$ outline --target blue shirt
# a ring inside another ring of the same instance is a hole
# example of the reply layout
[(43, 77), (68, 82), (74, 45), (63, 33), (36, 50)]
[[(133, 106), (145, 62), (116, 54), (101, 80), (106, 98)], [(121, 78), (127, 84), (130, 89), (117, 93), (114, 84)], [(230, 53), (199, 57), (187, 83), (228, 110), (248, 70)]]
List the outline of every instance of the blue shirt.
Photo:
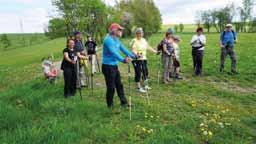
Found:
[(75, 40), (75, 44), (74, 48), (76, 52), (80, 52), (84, 51), (84, 47), (82, 41), (80, 40)]
[(114, 38), (110, 35), (107, 35), (104, 40), (103, 43), (103, 49), (102, 62), (103, 64), (112, 65), (118, 65), (119, 62), (124, 62), (125, 58), (119, 53), (121, 52), (123, 53), (128, 57), (134, 58), (135, 57), (130, 51), (126, 49), (122, 43), (120, 42), (118, 38)]
[(220, 38), (222, 42), (223, 45), (226, 46), (228, 44), (232, 46), (234, 46), (235, 41), (236, 39), (236, 35), (237, 35), (234, 31), (234, 35), (232, 31), (224, 31), (226, 32), (222, 32)]

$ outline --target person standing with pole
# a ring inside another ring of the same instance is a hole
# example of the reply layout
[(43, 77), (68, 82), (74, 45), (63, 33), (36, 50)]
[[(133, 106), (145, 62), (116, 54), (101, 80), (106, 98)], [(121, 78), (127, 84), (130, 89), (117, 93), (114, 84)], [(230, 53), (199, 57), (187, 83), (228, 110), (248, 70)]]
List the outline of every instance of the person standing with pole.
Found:
[(204, 34), (203, 33), (203, 28), (199, 27), (199, 29), (198, 27), (196, 31), (197, 33), (197, 34), (193, 36), (191, 40), (192, 52), (193, 61), (194, 71), (194, 75), (197, 76), (201, 76), (202, 74), (203, 61), (204, 51), (206, 43), (206, 38)]
[(68, 39), (67, 42), (67, 49), (66, 47), (63, 51), (63, 56), (64, 56), (63, 60), (61, 64), (61, 69), (63, 70), (64, 80), (64, 94), (65, 98), (72, 96), (75, 96), (76, 92), (76, 79), (77, 81), (76, 72), (76, 63), (77, 59), (75, 50), (74, 49), (74, 41), (72, 39)]
[(172, 67), (172, 58), (174, 55), (174, 49), (173, 44), (174, 42), (173, 37), (173, 33), (174, 33), (172, 29), (171, 28), (166, 32), (165, 39), (161, 42), (162, 44), (162, 56), (164, 72), (163, 73), (163, 83), (166, 84), (167, 84), (172, 81), (170, 79), (170, 74)]
[[(105, 38), (103, 42), (102, 68), (102, 72), (103, 72), (106, 84), (107, 89), (106, 94), (106, 99), (108, 108), (112, 108), (113, 106), (113, 98), (116, 90), (121, 102), (122, 107), (123, 106), (128, 106), (128, 104), (127, 100), (125, 96), (123, 85), (121, 81), (121, 77), (120, 72), (118, 68), (118, 63), (121, 62), (126, 63), (130, 63), (132, 60), (132, 58), (135, 58), (135, 55), (125, 48), (123, 44), (120, 42), (119, 38), (123, 37), (122, 36), (122, 33), (124, 29), (123, 27), (116, 23), (112, 23), (108, 29), (109, 33)], [(126, 58), (123, 58), (120, 53), (120, 52), (124, 53), (126, 56)]]
[[(130, 45), (132, 49), (132, 52), (138, 56), (138, 59), (132, 61), (134, 67), (135, 75), (135, 81), (137, 85), (138, 91), (142, 93), (146, 93), (146, 91), (151, 89), (148, 84), (148, 74), (147, 57), (147, 50), (149, 50), (155, 53), (157, 53), (157, 51), (153, 49), (143, 37), (143, 33), (144, 33), (142, 28), (137, 28), (135, 32), (136, 34), (136, 38), (135, 38), (131, 41)], [(142, 87), (142, 83), (144, 84), (144, 88)], [(142, 78), (142, 82), (141, 80)]]
[(88, 59), (86, 55), (86, 52), (83, 45), (82, 39), (82, 35), (79, 31), (75, 31), (77, 32), (74, 32), (75, 42), (75, 46), (74, 48), (77, 54), (79, 61), (79, 73), (80, 81), (81, 82), (77, 82), (77, 86), (78, 84), (79, 83), (81, 84), (81, 87), (84, 87), (89, 84), (87, 82), (88, 76), (86, 76), (86, 72), (85, 72), (87, 68), (86, 67), (87, 63), (87, 59)]

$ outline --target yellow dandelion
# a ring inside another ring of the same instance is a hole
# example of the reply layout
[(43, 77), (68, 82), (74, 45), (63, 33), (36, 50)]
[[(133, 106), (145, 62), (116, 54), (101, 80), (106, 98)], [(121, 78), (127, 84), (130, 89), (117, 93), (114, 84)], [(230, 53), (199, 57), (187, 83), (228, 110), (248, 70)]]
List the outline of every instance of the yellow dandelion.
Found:
[(208, 131), (208, 134), (211, 138), (213, 135), (214, 134), (210, 131)]
[(208, 132), (207, 131), (203, 131), (203, 135), (206, 135), (204, 136), (208, 135)]
[(231, 126), (231, 123), (225, 123), (225, 125), (230, 126)]

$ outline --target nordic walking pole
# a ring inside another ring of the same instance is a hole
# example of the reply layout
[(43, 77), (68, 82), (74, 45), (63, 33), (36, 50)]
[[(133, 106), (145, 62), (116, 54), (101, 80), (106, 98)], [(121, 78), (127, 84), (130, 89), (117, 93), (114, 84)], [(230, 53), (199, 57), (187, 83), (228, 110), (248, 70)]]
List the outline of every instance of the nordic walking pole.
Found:
[[(144, 85), (145, 83), (146, 81), (147, 83), (147, 78), (145, 70), (146, 68), (145, 69), (145, 64), (143, 60), (141, 60), (142, 64), (141, 62), (141, 68), (144, 81)], [(148, 91), (146, 88), (146, 95), (148, 104), (150, 105), (150, 101)]]
[(159, 54), (159, 61), (158, 66), (159, 66), (157, 75), (158, 77), (158, 82), (157, 80), (158, 87), (158, 92), (159, 90), (158, 95), (159, 97), (160, 93), (160, 82), (161, 68), (161, 54)]
[(75, 59), (76, 59), (76, 73), (78, 85), (79, 93), (82, 101), (82, 96), (81, 85), (81, 81), (79, 71), (80, 73), (79, 68), (79, 61), (77, 57), (77, 55)]
[(132, 111), (131, 102), (132, 104), (131, 95), (131, 84), (130, 86), (131, 82), (131, 77), (130, 64), (128, 64), (128, 86), (129, 86), (128, 90), (129, 98), (129, 103), (130, 105), (129, 110), (130, 120), (132, 120)]
[(173, 69), (172, 74), (174, 84), (176, 81), (176, 66), (174, 66), (174, 62), (177, 60), (172, 56), (172, 68), (173, 66), (172, 71)]
[(100, 67), (99, 58), (98, 60), (98, 55), (95, 53), (96, 60), (98, 68), (99, 74), (101, 72)]
[(90, 59), (91, 69), (91, 95), (93, 96), (94, 95), (94, 91), (92, 90), (94, 90), (93, 79), (94, 74), (93, 71), (93, 61), (92, 63), (93, 59), (93, 55), (92, 54), (90, 58), (92, 59)]

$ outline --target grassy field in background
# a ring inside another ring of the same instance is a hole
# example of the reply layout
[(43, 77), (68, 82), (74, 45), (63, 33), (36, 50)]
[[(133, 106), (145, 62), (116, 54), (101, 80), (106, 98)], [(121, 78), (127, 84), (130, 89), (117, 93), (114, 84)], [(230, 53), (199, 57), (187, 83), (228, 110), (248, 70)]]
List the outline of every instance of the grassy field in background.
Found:
[[(95, 87), (94, 96), (90, 96), (90, 90), (86, 89), (83, 90), (83, 101), (78, 95), (69, 99), (64, 99), (63, 94), (63, 78), (61, 77), (56, 85), (53, 86), (47, 83), (43, 77), (41, 66), (41, 58), (53, 53), (55, 56), (56, 60), (61, 60), (62, 50), (65, 45), (65, 38), (57, 39), (29, 47), (18, 48), (8, 51), (1, 52), (0, 77), (0, 142), (4, 144), (33, 144), (37, 143), (58, 144), (71, 144), (76, 143), (83, 144), (91, 143), (124, 144), (128, 143), (171, 144), (252, 144), (256, 143), (256, 69), (255, 65), (256, 61), (256, 34), (239, 34), (239, 42), (236, 47), (239, 75), (233, 76), (228, 74), (230, 67), (230, 61), (228, 57), (224, 74), (218, 72), (220, 52), (218, 45), (219, 34), (206, 34), (207, 38), (207, 46), (205, 51), (204, 64), (204, 77), (192, 77), (192, 66), (191, 49), (189, 43), (193, 33), (186, 33), (184, 34), (178, 34), (182, 37), (181, 48), (181, 66), (183, 75), (186, 79), (167, 85), (157, 85), (157, 74), (159, 67), (159, 57), (149, 52), (149, 60), (150, 84), (153, 89), (149, 91), (150, 102), (150, 106), (147, 102), (146, 96), (137, 92), (133, 82), (131, 92), (133, 104), (132, 121), (129, 120), (129, 110), (120, 107), (118, 98), (115, 95), (115, 106), (113, 111), (107, 110), (105, 102), (105, 86), (102, 74), (96, 74), (95, 79)], [(127, 94), (128, 88), (127, 65), (120, 64), (122, 79)], [(155, 47), (162, 38), (163, 34), (156, 34), (149, 38), (149, 43)], [(127, 45), (130, 39), (121, 39)]]
[[(195, 31), (197, 27), (197, 25), (195, 24), (184, 24), (184, 28), (183, 32), (186, 33), (188, 33), (195, 32)], [(167, 25), (168, 24), (164, 25), (163, 24), (161, 32), (166, 32), (168, 28), (173, 28), (174, 30), (174, 26), (179, 24), (171, 24)], [(212, 28), (212, 31), (215, 32), (214, 28)]]
[(49, 41), (49, 38), (44, 35), (45, 34), (39, 33), (30, 33), (26, 34), (7, 34), (7, 36), (10, 41), (11, 45), (10, 47), (4, 48), (3, 45), (2, 46), (0, 42), (0, 52), (2, 51), (6, 51), (18, 48), (34, 46), (34, 45), (44, 43), (47, 41)]

